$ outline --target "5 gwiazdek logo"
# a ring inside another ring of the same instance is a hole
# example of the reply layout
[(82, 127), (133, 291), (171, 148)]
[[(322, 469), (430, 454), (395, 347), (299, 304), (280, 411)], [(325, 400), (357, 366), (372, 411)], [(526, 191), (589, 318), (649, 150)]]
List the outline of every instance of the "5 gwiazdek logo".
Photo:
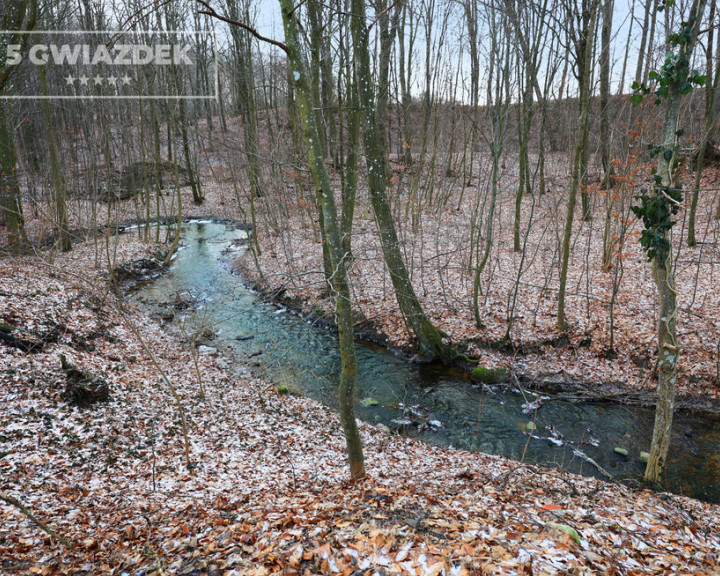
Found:
[[(0, 63), (21, 68), (13, 82), (11, 90), (0, 96), (4, 98), (44, 98), (57, 99), (80, 98), (217, 98), (217, 70), (215, 64), (215, 44), (211, 31), (120, 32), (116, 31), (56, 31), (4, 32), (0, 34)], [(194, 83), (188, 80), (196, 75), (199, 53), (205, 60), (202, 69), (211, 75), (210, 82)], [(42, 67), (42, 82), (37, 80), (39, 67)]]
[[(64, 44), (59, 46), (55, 44), (33, 44), (28, 51), (30, 63), (37, 65), (45, 65), (49, 63), (56, 65), (76, 65), (81, 64), (93, 66), (99, 64), (128, 66), (153, 64), (160, 65), (192, 65), (193, 61), (187, 56), (192, 47), (188, 45), (176, 45), (164, 44), (155, 46), (139, 45), (117, 45), (110, 48), (104, 45), (94, 46), (87, 44), (80, 44), (74, 45)], [(22, 60), (22, 44), (11, 44), (7, 46), (6, 64), (11, 66), (20, 64)]]

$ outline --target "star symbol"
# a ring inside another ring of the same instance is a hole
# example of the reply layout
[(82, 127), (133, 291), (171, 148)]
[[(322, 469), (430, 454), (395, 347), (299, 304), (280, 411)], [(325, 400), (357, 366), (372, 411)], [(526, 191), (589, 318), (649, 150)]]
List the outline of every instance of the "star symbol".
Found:
[(87, 86), (89, 78), (83, 74), (83, 76), (79, 77), (78, 80), (79, 80), (81, 85), (83, 85)]
[(95, 85), (102, 85), (103, 78), (98, 74), (99, 75), (94, 76), (93, 79)]
[(74, 85), (75, 79), (72, 75), (69, 75), (65, 78), (67, 85)]
[(120, 79), (124, 85), (129, 85), (132, 79), (132, 78), (126, 74), (121, 78)]
[(118, 79), (114, 76), (112, 75), (108, 77), (107, 76), (107, 80), (110, 85), (112, 85), (116, 84), (117, 80)]

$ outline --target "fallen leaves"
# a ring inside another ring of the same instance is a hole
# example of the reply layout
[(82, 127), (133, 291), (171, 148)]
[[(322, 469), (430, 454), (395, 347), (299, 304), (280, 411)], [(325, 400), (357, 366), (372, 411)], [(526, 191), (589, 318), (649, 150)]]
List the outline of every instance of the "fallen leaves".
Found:
[[(558, 248), (546, 231), (561, 226), (564, 213), (556, 209), (565, 190), (538, 196), (534, 224), (528, 234), (525, 258), (513, 251), (514, 194), (503, 193), (516, 188), (515, 174), (509, 170), (501, 180), (495, 230), (497, 235), (482, 282), (480, 312), (484, 328), (478, 331), (470, 302), (473, 283), (473, 265), (474, 201), (457, 204), (458, 190), (445, 180), (437, 183), (447, 189), (448, 198), (441, 208), (421, 210), (402, 204), (413, 195), (397, 200), (398, 225), (415, 290), (429, 318), (455, 343), (468, 342), (467, 353), (486, 367), (508, 367), (531, 378), (552, 372), (583, 381), (619, 385), (626, 391), (651, 391), (655, 384), (651, 374), (655, 351), (655, 287), (639, 243), (632, 237), (626, 239), (619, 286), (613, 287), (613, 274), (602, 266), (603, 236), (599, 226), (589, 225), (577, 229), (569, 267), (566, 313), (569, 324), (567, 345), (555, 346), (546, 343), (557, 338), (556, 321)], [(706, 240), (694, 248), (687, 248), (678, 240), (678, 334), (684, 350), (678, 380), (679, 404), (717, 411), (720, 391), (717, 380), (718, 350), (718, 320), (720, 309), (715, 280), (719, 259), (720, 222), (712, 216), (718, 197), (709, 194), (700, 201), (698, 229), (703, 228)], [(323, 283), (317, 281), (317, 272), (322, 270), (322, 254), (303, 213), (293, 209), (284, 214), (284, 226), (263, 231), (263, 254), (257, 258), (263, 271), (272, 271), (261, 278), (249, 253), (241, 265), (244, 274), (273, 294), (282, 289), (288, 298), (300, 301), (305, 310), (334, 309)], [(353, 259), (349, 269), (355, 310), (394, 345), (412, 352), (414, 341), (399, 311), (365, 194), (359, 189), (353, 236)], [(494, 350), (481, 344), (503, 340), (512, 317), (511, 341), (535, 350), (517, 355)], [(564, 181), (567, 176), (554, 159), (548, 158), (546, 178)], [(617, 356), (611, 360), (606, 357), (610, 341), (609, 307), (613, 305), (613, 346)], [(271, 220), (275, 206), (259, 206)], [(629, 236), (637, 232), (637, 222), (630, 220)], [(710, 168), (707, 177), (717, 179), (715, 168)], [(417, 227), (407, 225), (410, 211)]]
[[(348, 483), (343, 442), (337, 417), (313, 400), (270, 393), (266, 384), (250, 375), (231, 379), (209, 355), (199, 359), (206, 387), (206, 398), (199, 399), (189, 350), (139, 313), (127, 311), (175, 383), (187, 411), (193, 472), (185, 470), (178, 416), (151, 363), (112, 307), (91, 307), (93, 293), (56, 268), (53, 277), (31, 260), (1, 269), (0, 315), (26, 325), (61, 319), (69, 331), (33, 355), (0, 343), (0, 368), (4, 377), (0, 402), (0, 487), (78, 545), (68, 552), (10, 506), (0, 505), (0, 573), (157, 575), (162, 574), (404, 574), (633, 573), (642, 574), (689, 573), (708, 576), (719, 572), (719, 507), (680, 497), (667, 498), (543, 468), (517, 464), (499, 457), (433, 447), (361, 424), (370, 478), (356, 484)], [(102, 375), (111, 383), (111, 403), (80, 410), (59, 398), (64, 378), (57, 359), (62, 352), (76, 365)], [(92, 253), (80, 247), (61, 264), (101, 283), (91, 270)], [(97, 331), (92, 351), (69, 333), (85, 336)], [(125, 253), (141, 253), (141, 247), (128, 245)]]

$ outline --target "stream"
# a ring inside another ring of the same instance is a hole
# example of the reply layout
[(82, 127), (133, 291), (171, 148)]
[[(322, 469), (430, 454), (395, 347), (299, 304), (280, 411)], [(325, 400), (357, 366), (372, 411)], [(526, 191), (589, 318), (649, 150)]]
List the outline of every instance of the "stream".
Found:
[[(427, 442), (500, 455), (530, 462), (603, 478), (600, 467), (618, 480), (641, 478), (645, 466), (639, 452), (649, 450), (654, 418), (653, 410), (609, 402), (597, 403), (574, 402), (510, 389), (475, 385), (459, 371), (440, 366), (410, 363), (378, 345), (358, 343), (357, 416), (370, 423), (383, 423), (391, 429)], [(175, 312), (189, 333), (211, 329), (216, 335), (208, 345), (218, 349), (228, 365), (257, 363), (263, 378), (277, 386), (287, 386), (334, 408), (340, 360), (336, 335), (281, 307), (264, 301), (243, 283), (243, 278), (230, 272), (230, 263), (246, 249), (246, 232), (231, 225), (207, 221), (195, 221), (182, 224), (182, 245), (168, 272), (137, 286), (129, 296), (151, 314)], [(720, 502), (720, 425), (717, 420), (676, 412), (672, 444), (668, 460), (665, 490), (713, 502)], [(616, 452), (615, 447), (627, 451), (627, 455)]]

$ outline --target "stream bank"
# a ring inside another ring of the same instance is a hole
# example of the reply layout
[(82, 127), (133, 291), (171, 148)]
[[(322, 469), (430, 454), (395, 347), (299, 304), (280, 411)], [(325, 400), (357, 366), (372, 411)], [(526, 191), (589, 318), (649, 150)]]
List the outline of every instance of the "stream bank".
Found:
[[(35, 259), (0, 260), (0, 322), (26, 326), (62, 322), (71, 331), (33, 355), (0, 343), (0, 369), (6, 378), (0, 390), (0, 466), (4, 494), (21, 501), (46, 524), (76, 545), (70, 551), (48, 536), (17, 509), (0, 500), (0, 572), (11, 574), (126, 574), (137, 576), (159, 573), (262, 576), (294, 572), (329, 573), (331, 565), (342, 573), (377, 571), (398, 574), (437, 573), (471, 575), (608, 573), (717, 575), (720, 565), (720, 507), (690, 498), (628, 489), (623, 486), (486, 454), (434, 447), (360, 422), (369, 478), (349, 484), (341, 427), (333, 412), (310, 398), (276, 394), (266, 381), (232, 376), (218, 366), (219, 355), (199, 356), (206, 396), (199, 398), (190, 351), (130, 304), (125, 312), (149, 347), (145, 350), (116, 311), (113, 294), (106, 295), (107, 279), (96, 267), (93, 246), (79, 245), (47, 267)], [(59, 398), (64, 377), (57, 356), (62, 353), (79, 366), (105, 375), (111, 387), (110, 402), (78, 410)], [(148, 354), (152, 353), (174, 383), (191, 419), (189, 428), (192, 474), (185, 468), (177, 411)], [(119, 261), (136, 259), (149, 251), (135, 239), (126, 237), (119, 251)], [(99, 323), (108, 329), (91, 350), (69, 336), (97, 333)]]
[[(609, 401), (590, 401), (575, 390), (573, 397), (548, 395), (521, 386), (470, 383), (465, 372), (435, 364), (411, 363), (382, 347), (361, 343), (357, 348), (359, 366), (357, 388), (359, 418), (432, 443), (492, 453), (522, 460), (615, 479), (635, 479), (641, 476), (644, 466), (641, 453), (649, 447), (653, 411)], [(246, 247), (233, 226), (204, 222), (183, 227), (184, 244), (168, 273), (141, 287), (133, 296), (151, 314), (177, 316), (185, 334), (212, 334), (215, 338), (205, 352), (221, 354), (225, 365), (249, 365), (256, 375), (281, 390), (295, 389), (332, 407), (336, 404), (336, 383), (339, 360), (336, 339), (325, 317), (322, 328), (308, 318), (269, 301), (243, 284), (240, 277), (230, 272), (231, 265)], [(719, 498), (716, 469), (720, 443), (717, 429), (695, 414), (678, 412), (674, 429), (674, 449), (668, 465), (668, 488), (712, 500)], [(546, 379), (547, 386), (558, 386), (558, 379)]]
[[(533, 343), (519, 343), (513, 346), (519, 353), (506, 353), (499, 367), (507, 371), (507, 377), (499, 382), (491, 382), (512, 389), (519, 385), (538, 393), (556, 395), (587, 402), (613, 402), (650, 409), (655, 407), (655, 387), (650, 385), (642, 389), (631, 387), (619, 380), (603, 381), (590, 381), (574, 378), (560, 372), (525, 373), (518, 369), (516, 361), (518, 355), (544, 354), (543, 348), (549, 346), (555, 349), (562, 348), (572, 351), (573, 347), (569, 339), (560, 337), (551, 342)], [(287, 295), (287, 287), (282, 285), (272, 286), (266, 277), (260, 278), (251, 257), (247, 253), (233, 263), (231, 270), (238, 275), (267, 302), (274, 303), (318, 326), (331, 331), (337, 331), (331, 302), (327, 299), (312, 299)], [(417, 362), (416, 349), (410, 345), (396, 346), (382, 329), (382, 323), (374, 322), (355, 310), (356, 318), (354, 327), (356, 341), (375, 344), (383, 347), (393, 354), (410, 362)], [(676, 408), (703, 417), (720, 421), (720, 402), (707, 395), (680, 390), (676, 398)], [(472, 370), (479, 365), (477, 358), (468, 358), (467, 342), (450, 343), (461, 353), (451, 364), (444, 366), (455, 375), (470, 381)], [(480, 349), (497, 350), (498, 343), (474, 341)]]

